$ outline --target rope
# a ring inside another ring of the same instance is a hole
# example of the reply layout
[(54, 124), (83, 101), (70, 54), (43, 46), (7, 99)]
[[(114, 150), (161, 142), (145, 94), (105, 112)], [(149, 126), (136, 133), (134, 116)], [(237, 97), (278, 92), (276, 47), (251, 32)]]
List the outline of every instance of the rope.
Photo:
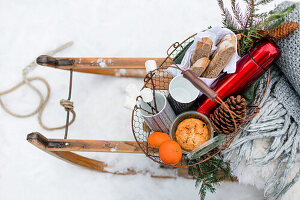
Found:
[[(68, 111), (72, 113), (72, 119), (68, 124), (57, 127), (49, 127), (44, 124), (42, 120), (42, 118), (43, 112), (49, 100), (51, 89), (49, 84), (44, 78), (40, 77), (33, 77), (27, 78), (27, 74), (37, 66), (35, 60), (28, 65), (23, 69), (23, 80), (11, 88), (7, 90), (0, 92), (0, 100), (0, 104), (4, 111), (13, 116), (19, 118), (25, 118), (30, 117), (38, 113), (38, 121), (41, 127), (47, 130), (56, 130), (65, 128), (68, 125), (72, 124), (75, 120), (76, 115), (73, 109), (74, 109), (73, 102), (72, 102), (68, 100), (63, 100), (63, 98), (60, 102), (60, 105), (64, 107), (66, 111)], [(24, 85), (26, 85), (36, 93), (38, 94), (39, 98), (40, 99), (39, 104), (32, 112), (25, 114), (16, 113), (10, 110), (4, 103), (1, 98), (1, 96), (14, 92), (14, 91), (23, 86)], [(73, 45), (73, 42), (68, 42), (49, 52), (46, 54), (51, 56)], [(34, 81), (39, 81), (43, 83), (45, 85), (47, 90), (45, 99), (44, 97), (40, 90), (30, 83)]]

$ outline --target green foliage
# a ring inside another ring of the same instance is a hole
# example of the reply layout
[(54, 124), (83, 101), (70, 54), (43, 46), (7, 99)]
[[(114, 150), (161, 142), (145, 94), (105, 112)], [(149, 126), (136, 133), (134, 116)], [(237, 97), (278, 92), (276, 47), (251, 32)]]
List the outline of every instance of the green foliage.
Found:
[(254, 42), (262, 36), (262, 31), (269, 30), (273, 29), (277, 27), (284, 21), (284, 17), (294, 9), (295, 5), (293, 5), (284, 10), (280, 12), (276, 12), (272, 11), (268, 13), (259, 13), (259, 6), (268, 4), (274, 0), (243, 0), (246, 4), (246, 11), (242, 12), (239, 5), (235, 0), (231, 0), (231, 5), (232, 15), (230, 12), (224, 5), (223, 0), (217, 0), (222, 13), (223, 19), (223, 25), (228, 28), (232, 30), (235, 34), (243, 34), (243, 39), (239, 41), (240, 51), (241, 56), (245, 55), (252, 47)]
[[(216, 190), (215, 186), (225, 179), (234, 180), (234, 178), (231, 173), (229, 163), (223, 161), (221, 157), (220, 156), (216, 156), (204, 162), (194, 166), (190, 167), (190, 171), (193, 177), (196, 181), (195, 186), (200, 188), (199, 189), (199, 195), (201, 199), (202, 200), (204, 200), (206, 195), (207, 191), (214, 193)], [(188, 164), (192, 164), (198, 162), (198, 160), (190, 160)]]
[(284, 17), (292, 11), (296, 6), (294, 3), (293, 5), (292, 5), (288, 7), (284, 10), (280, 12), (276, 12), (272, 11), (270, 12), (268, 17), (262, 22), (262, 26), (266, 29), (271, 30), (277, 27), (284, 21)]

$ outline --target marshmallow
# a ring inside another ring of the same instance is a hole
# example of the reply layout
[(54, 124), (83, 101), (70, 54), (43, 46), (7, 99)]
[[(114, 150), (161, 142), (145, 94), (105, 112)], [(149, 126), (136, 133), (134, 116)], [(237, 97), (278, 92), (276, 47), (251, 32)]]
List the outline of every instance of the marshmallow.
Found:
[(157, 65), (155, 60), (147, 60), (145, 63), (146, 72), (149, 73), (149, 72), (157, 69)]
[(152, 101), (153, 99), (153, 94), (151, 89), (149, 88), (145, 88), (141, 91), (141, 95), (144, 102), (148, 103)]

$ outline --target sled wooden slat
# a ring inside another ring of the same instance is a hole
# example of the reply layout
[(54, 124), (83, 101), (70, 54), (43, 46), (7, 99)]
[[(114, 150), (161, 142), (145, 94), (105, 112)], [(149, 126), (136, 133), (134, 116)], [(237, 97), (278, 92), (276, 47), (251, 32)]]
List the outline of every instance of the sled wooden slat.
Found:
[(146, 74), (146, 73), (145, 69), (128, 69), (125, 71), (121, 69), (78, 69), (74, 68), (73, 71), (87, 73), (103, 75), (111, 76), (124, 77), (138, 77), (143, 78)]
[(56, 68), (64, 69), (69, 70), (67, 69), (72, 69), (76, 68), (78, 69), (97, 68), (118, 69), (125, 69), (123, 68), (130, 69), (145, 69), (145, 62), (148, 60), (154, 60), (156, 61), (158, 65), (163, 62), (164, 58), (62, 58), (58, 58), (56, 57), (57, 60), (71, 59), (75, 61), (74, 65), (70, 66), (59, 66)]
[[(105, 152), (126, 153), (143, 153), (139, 146), (138, 145), (135, 141), (116, 141), (94, 140), (87, 140), (65, 139), (48, 139), (39, 133), (35, 132), (28, 135), (27, 140), (32, 143), (36, 142), (39, 147), (49, 151), (77, 151), (100, 152)], [(43, 145), (40, 144), (43, 143)]]
[(115, 141), (93, 140), (89, 140), (61, 139), (49, 139), (48, 142), (48, 147), (46, 147), (50, 150), (57, 151), (80, 151), (99, 152), (103, 152), (122, 153), (143, 153), (139, 146), (138, 145), (135, 141)]
[(121, 77), (145, 77), (146, 73), (145, 68), (145, 62), (148, 60), (155, 60), (158, 66), (163, 62), (165, 58), (82, 58), (60, 57), (52, 57), (44, 55), (37, 58), (44, 57), (48, 57), (54, 59), (59, 62), (62, 61), (67, 60), (67, 63), (71, 61), (72, 64), (62, 65), (56, 65), (49, 63), (40, 61), (44, 59), (40, 59), (38, 63), (41, 65), (51, 67), (58, 69), (71, 70), (79, 72), (106, 75)]
[[(88, 158), (69, 151), (82, 151), (109, 152), (116, 152), (110, 150), (114, 145), (119, 146), (119, 153), (142, 153), (138, 146), (128, 141), (113, 141), (91, 140), (85, 140), (63, 139), (49, 139), (37, 132), (27, 134), (27, 141), (45, 152), (62, 160), (78, 166), (104, 173), (108, 173), (112, 174), (121, 175), (150, 174), (154, 178), (174, 178), (181, 177), (189, 179), (192, 179), (188, 172), (188, 168), (173, 168), (167, 167), (166, 169), (174, 170), (174, 175), (167, 174), (169, 175), (159, 174), (155, 174), (148, 170), (137, 171), (130, 169), (125, 170), (125, 172), (112, 172), (107, 170), (108, 164), (104, 162)], [(69, 145), (65, 146), (66, 143), (69, 143)], [(230, 181), (232, 180), (223, 180), (226, 181)], [(232, 181), (237, 181), (236, 179)]]
[(107, 164), (103, 162), (87, 158), (71, 152), (64, 151), (60, 151), (58, 152), (47, 152), (61, 159), (70, 163), (74, 164), (94, 170), (106, 173), (107, 171), (103, 168), (107, 167)]
[[(125, 172), (112, 172), (105, 169), (108, 165), (104, 162), (88, 158), (66, 150), (62, 151), (56, 151), (56, 148), (51, 148), (51, 142), (76, 142), (74, 141), (81, 143), (87, 140), (79, 140), (57, 139), (49, 139), (37, 132), (27, 134), (27, 141), (42, 150), (49, 154), (54, 156), (62, 160), (78, 166), (104, 173), (109, 173), (119, 175), (133, 175), (138, 173), (143, 174), (150, 173), (152, 178), (173, 178), (182, 177), (190, 179), (191, 178), (188, 174), (186, 170), (182, 170), (178, 173), (176, 168), (173, 168), (174, 172), (174, 176), (170, 175), (161, 175), (153, 174), (148, 170), (136, 171), (129, 169)], [(114, 141), (117, 142), (119, 141)]]

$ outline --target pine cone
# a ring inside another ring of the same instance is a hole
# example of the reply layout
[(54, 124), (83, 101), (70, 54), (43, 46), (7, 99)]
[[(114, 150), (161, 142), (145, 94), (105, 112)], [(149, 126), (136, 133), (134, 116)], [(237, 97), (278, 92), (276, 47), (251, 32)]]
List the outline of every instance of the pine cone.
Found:
[(276, 28), (272, 30), (267, 30), (263, 31), (262, 36), (263, 37), (267, 38), (273, 41), (276, 41), (285, 37), (294, 32), (298, 27), (298, 23), (294, 22), (287, 22), (280, 25)]
[[(228, 134), (233, 133), (235, 128), (233, 120), (227, 109), (224, 105), (221, 105), (217, 108), (216, 108), (213, 114), (210, 114), (210, 120), (215, 131), (219, 134), (223, 133)], [(238, 95), (237, 97), (231, 96), (225, 101), (225, 103), (229, 109), (237, 115), (237, 116), (233, 115), (234, 118), (237, 126), (241, 125), (242, 121), (243, 121), (242, 118), (244, 118), (246, 114), (246, 107), (247, 105), (245, 99)]]

